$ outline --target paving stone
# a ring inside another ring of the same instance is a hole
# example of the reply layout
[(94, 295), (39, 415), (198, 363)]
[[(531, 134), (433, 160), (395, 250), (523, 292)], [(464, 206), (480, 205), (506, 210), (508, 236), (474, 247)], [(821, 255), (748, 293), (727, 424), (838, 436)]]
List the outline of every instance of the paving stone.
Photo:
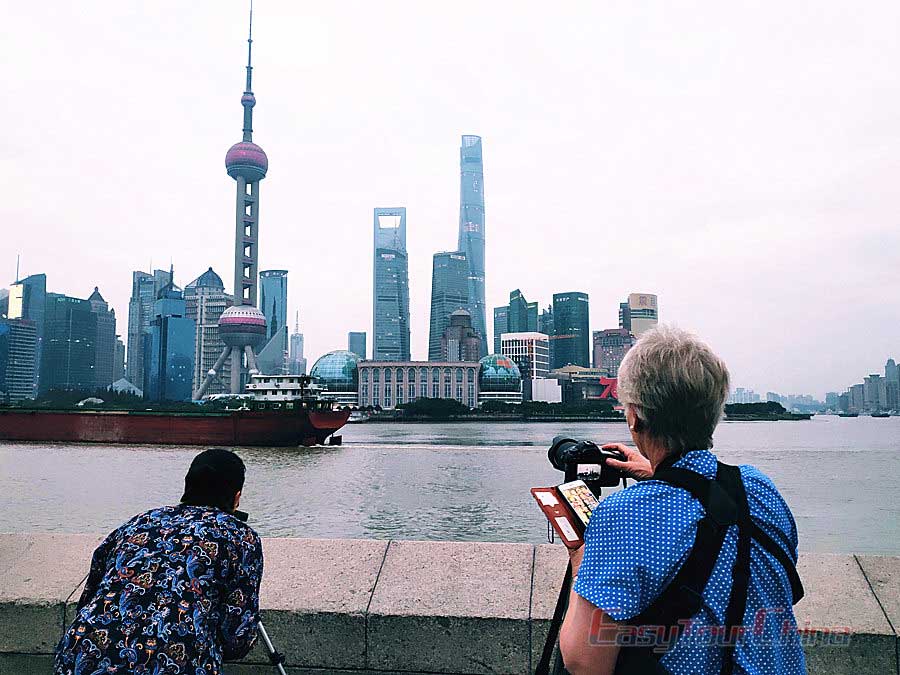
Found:
[(52, 672), (53, 661), (53, 657), (49, 655), (17, 654), (8, 654), (0, 653), (0, 675), (47, 675)]
[(867, 555), (857, 555), (856, 557), (866, 577), (896, 634), (900, 636), (900, 557)]

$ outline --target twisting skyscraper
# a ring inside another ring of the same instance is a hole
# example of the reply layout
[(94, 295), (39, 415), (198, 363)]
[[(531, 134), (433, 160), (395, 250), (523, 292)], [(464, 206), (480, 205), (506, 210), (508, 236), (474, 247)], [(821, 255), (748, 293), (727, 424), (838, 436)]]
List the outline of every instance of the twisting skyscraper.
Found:
[(485, 217), (483, 183), (482, 139), (478, 136), (464, 135), (461, 142), (460, 153), (461, 186), (460, 191), (460, 212), (458, 250), (466, 255), (469, 271), (469, 311), (472, 316), (474, 329), (481, 337), (483, 355), (487, 355), (487, 338), (485, 310)]
[(257, 372), (256, 359), (253, 349), (266, 340), (266, 318), (257, 306), (259, 183), (266, 175), (268, 167), (267, 155), (260, 146), (252, 142), (252, 114), (256, 101), (252, 89), (252, 7), (251, 3), (245, 90), (241, 98), (243, 109), (243, 139), (228, 150), (225, 161), (227, 172), (236, 182), (235, 256), (234, 265), (235, 288), (234, 293), (234, 306), (225, 310), (219, 319), (220, 335), (226, 347), (196, 393), (195, 399), (203, 396), (225, 362), (230, 356), (230, 392), (235, 395), (243, 389), (243, 356), (245, 354), (250, 374)]

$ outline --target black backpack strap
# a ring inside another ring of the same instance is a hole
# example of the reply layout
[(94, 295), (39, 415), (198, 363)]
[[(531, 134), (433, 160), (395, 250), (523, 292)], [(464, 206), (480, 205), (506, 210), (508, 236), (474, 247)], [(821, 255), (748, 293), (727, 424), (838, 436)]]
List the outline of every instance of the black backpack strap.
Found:
[(725, 616), (725, 643), (721, 675), (732, 675), (734, 667), (734, 654), (737, 642), (742, 637), (750, 576), (751, 518), (746, 494), (739, 467), (717, 463), (717, 480), (737, 504), (738, 514), (738, 533), (736, 557), (732, 569), (732, 586)]
[(687, 558), (673, 579), (654, 602), (646, 610), (626, 622), (635, 626), (662, 626), (671, 631), (662, 647), (624, 647), (620, 650), (616, 673), (640, 673), (665, 672), (651, 670), (651, 664), (658, 661), (665, 654), (666, 648), (674, 643), (685, 627), (681, 622), (694, 616), (703, 607), (703, 592), (711, 576), (729, 527), (737, 522), (738, 507), (719, 484), (693, 471), (671, 467), (656, 471), (654, 478), (687, 490), (700, 501), (706, 511), (706, 516), (699, 521), (695, 542)]
[(781, 545), (780, 545), (754, 522), (751, 520), (750, 527), (751, 537), (758, 543), (779, 562), (786, 572), (790, 583), (792, 594), (792, 604), (796, 604), (804, 596), (805, 592), (794, 561)]

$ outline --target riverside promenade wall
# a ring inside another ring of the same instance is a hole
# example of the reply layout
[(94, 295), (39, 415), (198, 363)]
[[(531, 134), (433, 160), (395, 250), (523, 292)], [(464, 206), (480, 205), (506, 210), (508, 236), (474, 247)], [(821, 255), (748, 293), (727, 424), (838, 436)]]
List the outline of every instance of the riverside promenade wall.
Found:
[[(265, 575), (261, 593), (262, 617), (275, 644), (287, 657), (290, 673), (362, 675), (372, 673), (512, 674), (532, 672), (539, 657), (568, 558), (562, 546), (495, 543), (344, 540), (264, 539)], [(900, 616), (900, 557), (803, 554), (798, 565), (808, 594), (795, 609), (801, 628), (837, 631), (839, 645), (807, 645), (806, 650), (810, 674), (897, 675)], [(72, 614), (92, 552), (101, 538), (87, 535), (0, 534), (0, 675), (50, 674), (53, 649)], [(257, 675), (273, 673), (259, 644), (243, 663), (226, 665), (227, 675)]]

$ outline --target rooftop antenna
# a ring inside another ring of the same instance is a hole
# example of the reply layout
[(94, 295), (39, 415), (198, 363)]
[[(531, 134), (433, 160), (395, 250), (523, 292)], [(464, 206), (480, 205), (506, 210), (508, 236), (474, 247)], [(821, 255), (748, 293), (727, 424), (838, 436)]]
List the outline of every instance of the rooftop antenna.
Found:
[(295, 329), (295, 334), (299, 334), (299, 308), (296, 312)]
[(17, 254), (16, 270), (16, 274), (15, 278), (17, 284), (20, 280), (20, 276), (19, 278), (20, 270), (20, 254)]

